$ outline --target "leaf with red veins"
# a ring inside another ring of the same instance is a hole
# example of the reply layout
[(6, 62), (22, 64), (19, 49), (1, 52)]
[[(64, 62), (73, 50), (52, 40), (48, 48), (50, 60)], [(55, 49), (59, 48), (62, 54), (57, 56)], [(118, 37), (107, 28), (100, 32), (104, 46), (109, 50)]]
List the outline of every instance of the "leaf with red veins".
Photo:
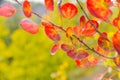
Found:
[(119, 68), (120, 66), (120, 55), (117, 56), (113, 59), (115, 63)]
[(51, 55), (55, 55), (58, 50), (60, 46), (60, 44), (54, 44), (51, 49)]
[(44, 0), (45, 5), (47, 10), (52, 11), (54, 10), (54, 0)]
[(98, 52), (103, 55), (108, 55), (108, 52), (103, 49), (98, 45), (97, 49), (97, 53)]
[(16, 8), (10, 4), (6, 3), (1, 5), (0, 6), (0, 16), (3, 16), (8, 18), (14, 16), (16, 12)]
[(43, 27), (44, 25), (46, 35), (51, 39), (54, 41), (58, 42), (58, 40), (59, 42), (61, 38), (59, 34), (58, 35), (58, 31), (56, 27), (51, 24), (47, 22), (42, 22)]
[(103, 20), (108, 21), (108, 18), (112, 15), (112, 11), (110, 10), (110, 6), (114, 5), (113, 4), (111, 0), (87, 0), (87, 7), (90, 13), (94, 16)]
[(61, 49), (66, 52), (70, 51), (71, 50), (75, 48), (71, 45), (67, 43), (63, 43), (62, 45), (61, 43)]
[(113, 20), (113, 25), (119, 29), (120, 31), (120, 17), (118, 17)]
[(118, 53), (119, 55), (120, 53), (120, 31), (117, 31), (114, 35), (112, 39), (112, 42), (114, 47)]
[(74, 18), (72, 17), (76, 16), (77, 12), (78, 14), (78, 9), (77, 8), (74, 4), (70, 3), (67, 3), (63, 4), (60, 8), (60, 12), (63, 17), (69, 19)]
[(79, 48), (80, 49), (76, 49), (70, 50), (68, 51), (67, 54), (70, 58), (72, 58), (76, 60), (82, 59), (88, 57), (89, 54), (85, 51), (83, 49)]
[(96, 31), (91, 23), (93, 23), (96, 28), (96, 30), (99, 26), (98, 22), (94, 20), (90, 20), (92, 21), (87, 21), (87, 24), (86, 22), (85, 26), (82, 31), (82, 35), (85, 36), (93, 36), (96, 32)]
[(66, 35), (68, 38), (72, 36), (73, 35), (73, 31), (72, 27), (68, 27), (66, 30)]
[(80, 26), (76, 26), (74, 27), (73, 28), (73, 33), (79, 37), (82, 35), (82, 27)]
[[(98, 45), (99, 45), (99, 47), (101, 47), (104, 50), (109, 52), (113, 51), (114, 49), (113, 49), (113, 46), (112, 43), (108, 40), (108, 38), (107, 38), (107, 33), (105, 32), (102, 33), (103, 35), (100, 35), (100, 37), (98, 38)], [(103, 36), (104, 35), (104, 36)]]
[(35, 34), (39, 32), (39, 25), (31, 20), (27, 18), (23, 19), (20, 23), (20, 26), (26, 31), (32, 34)]
[(23, 5), (23, 11), (25, 16), (27, 17), (31, 17), (32, 13), (32, 11), (30, 3), (28, 0), (24, 0)]
[(86, 20), (84, 16), (81, 16), (80, 19), (80, 25), (82, 28), (85, 24), (86, 22)]

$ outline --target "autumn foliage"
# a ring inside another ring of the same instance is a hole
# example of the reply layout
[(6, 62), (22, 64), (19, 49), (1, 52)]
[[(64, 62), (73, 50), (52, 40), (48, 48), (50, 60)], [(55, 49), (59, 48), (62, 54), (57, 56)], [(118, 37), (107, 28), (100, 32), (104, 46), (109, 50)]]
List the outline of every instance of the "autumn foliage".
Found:
[[(36, 15), (38, 17), (42, 20), (41, 25), (43, 26), (46, 36), (55, 42), (51, 48), (51, 55), (55, 55), (59, 49), (63, 50), (66, 54), (69, 57), (74, 60), (77, 66), (81, 68), (87, 68), (92, 66), (96, 66), (101, 60), (105, 61), (110, 59), (111, 60), (116, 64), (115, 68), (119, 71), (118, 69), (120, 68), (120, 0), (116, 0), (116, 3), (113, 2), (115, 1), (109, 0), (86, 0), (86, 9), (87, 9), (89, 13), (86, 13), (84, 8), (82, 6), (80, 1), (76, 0), (78, 4), (80, 6), (77, 6), (77, 4), (71, 3), (70, 2), (62, 3), (62, 0), (60, 0), (59, 6), (55, 6), (55, 1), (53, 0), (44, 0), (44, 2), (45, 6), (48, 11), (48, 14), (55, 11), (55, 7), (57, 7), (60, 18), (62, 18), (67, 20), (73, 19), (74, 18), (78, 15), (79, 11), (80, 8), (82, 13), (83, 11), (83, 15), (79, 15), (79, 19), (75, 21), (78, 22), (75, 26), (70, 26), (64, 27), (64, 25), (53, 23), (51, 20), (44, 18), (41, 17), (41, 16), (34, 12), (33, 11), (30, 3), (29, 0), (24, 0), (23, 3), (20, 3), (22, 7), (24, 15), (26, 16), (26, 18), (21, 20), (20, 25), (22, 29), (31, 34), (37, 34), (39, 31), (39, 24), (38, 24), (31, 19), (30, 19), (32, 15)], [(16, 8), (10, 4), (9, 3), (5, 3), (5, 4), (0, 5), (0, 16), (3, 16), (8, 18), (14, 16), (16, 12)], [(99, 26), (104, 22), (113, 26), (116, 27), (116, 31), (113, 35), (112, 38), (108, 37), (110, 35), (106, 32), (101, 32), (99, 28), (103, 26)], [(90, 40), (94, 40), (92, 38), (96, 36), (97, 34), (99, 35), (97, 38), (97, 45), (96, 43), (97, 48), (92, 48), (88, 45), (86, 40), (88, 37), (92, 39)], [(114, 13), (112, 10), (112, 7), (117, 7), (119, 11), (118, 15), (117, 15), (113, 18), (111, 18)], [(70, 40), (69, 42), (63, 41), (61, 41), (62, 37), (61, 33), (64, 33), (66, 39)], [(89, 17), (88, 14), (91, 14), (92, 18)], [(114, 67), (112, 66), (108, 66), (112, 68)], [(62, 21), (62, 19), (61, 19), (61, 23)], [(15, 1), (18, 2), (17, 0)], [(75, 43), (74, 41), (75, 39)], [(79, 44), (79, 48), (78, 46)], [(112, 56), (111, 54), (112, 52)]]

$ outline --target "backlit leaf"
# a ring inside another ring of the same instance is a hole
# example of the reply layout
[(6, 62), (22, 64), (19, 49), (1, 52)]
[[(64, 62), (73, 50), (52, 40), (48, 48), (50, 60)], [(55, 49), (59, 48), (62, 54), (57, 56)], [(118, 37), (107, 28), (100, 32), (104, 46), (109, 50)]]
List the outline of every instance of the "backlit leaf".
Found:
[(0, 6), (0, 16), (9, 17), (10, 17), (14, 16), (16, 12), (16, 8), (10, 4), (6, 3), (1, 5)]
[(120, 0), (117, 0), (118, 3), (120, 3)]
[(120, 31), (117, 31), (114, 35), (112, 39), (112, 42), (114, 47), (118, 53), (119, 55), (120, 53)]
[(82, 26), (75, 26), (74, 28), (73, 26), (73, 31), (75, 35), (79, 36), (78, 37), (82, 35)]
[(86, 68), (90, 67), (90, 63), (86, 57), (85, 59), (79, 60), (75, 60), (77, 66), (81, 68)]
[(115, 57), (114, 60), (115, 64), (119, 67), (120, 67), (120, 55), (119, 55)]
[(111, 16), (112, 15), (112, 11), (109, 9), (112, 4), (113, 4), (111, 0), (87, 0), (87, 7), (90, 13), (94, 16), (103, 20), (107, 21), (110, 15)]
[(68, 27), (66, 30), (66, 35), (68, 38), (72, 36), (73, 32), (73, 31), (72, 27)]
[(55, 54), (59, 48), (60, 44), (54, 44), (51, 49), (51, 55), (55, 55)]
[(91, 66), (93, 66), (97, 64), (98, 63), (98, 59), (93, 56), (94, 55), (89, 55), (88, 58), (87, 58), (90, 63)]
[(98, 44), (103, 50), (108, 51), (113, 51), (113, 47), (111, 42), (109, 41), (107, 37), (107, 33), (105, 32), (101, 33), (104, 35), (100, 35), (100, 37), (98, 39)]
[(108, 55), (108, 52), (103, 49), (99, 46), (98, 45), (97, 50), (98, 52), (103, 55)]
[(32, 20), (26, 18), (24, 19), (20, 22), (20, 26), (26, 31), (32, 34), (35, 34), (39, 32), (39, 25), (32, 21)]
[(119, 29), (120, 31), (120, 17), (118, 17), (113, 20), (113, 25)]
[(84, 26), (86, 22), (86, 20), (84, 16), (81, 16), (80, 19), (80, 26)]
[(87, 24), (86, 22), (85, 26), (82, 31), (82, 35), (85, 36), (93, 36), (96, 32), (96, 31), (93, 26), (94, 25), (91, 25), (92, 22), (97, 29), (99, 26), (98, 22), (94, 20), (90, 20), (92, 21), (87, 21)]
[(46, 35), (51, 39), (54, 41), (58, 42), (61, 38), (59, 34), (58, 35), (58, 31), (56, 27), (51, 24), (47, 22), (42, 22), (43, 27), (44, 25)]
[(60, 8), (61, 15), (65, 18), (70, 19), (74, 17), (78, 12), (78, 10), (76, 6), (74, 4), (70, 3), (67, 3), (63, 4)]
[(54, 0), (44, 0), (45, 5), (47, 10), (53, 11), (54, 9)]
[(23, 11), (25, 16), (27, 17), (31, 17), (32, 13), (32, 11), (30, 3), (28, 0), (24, 0), (23, 5)]

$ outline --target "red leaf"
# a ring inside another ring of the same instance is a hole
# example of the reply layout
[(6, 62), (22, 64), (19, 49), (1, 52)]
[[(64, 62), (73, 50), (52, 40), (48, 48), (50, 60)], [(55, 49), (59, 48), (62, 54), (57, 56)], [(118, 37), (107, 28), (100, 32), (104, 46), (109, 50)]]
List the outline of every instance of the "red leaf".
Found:
[[(112, 46), (112, 43), (107, 39), (107, 33), (105, 32), (102, 33), (103, 35), (100, 35), (100, 37), (98, 38), (98, 44), (103, 50), (105, 50), (105, 51), (113, 51), (113, 46)], [(104, 36), (103, 36), (104, 35)]]
[(85, 59), (79, 60), (75, 60), (77, 66), (81, 68), (86, 68), (90, 67), (90, 63), (86, 57)]
[(87, 7), (89, 11), (92, 15), (96, 17), (104, 20), (107, 21), (110, 15), (111, 16), (112, 15), (112, 11), (108, 8), (113, 4), (111, 0), (95, 0), (97, 1), (93, 0), (87, 0)]
[(77, 7), (73, 4), (71, 3), (67, 3), (63, 5), (62, 5), (60, 9), (61, 15), (65, 18), (70, 19), (74, 17), (78, 12), (78, 11)]
[(84, 27), (83, 26), (85, 25), (86, 21), (85, 17), (83, 16), (81, 16), (80, 19), (80, 26)]
[(53, 11), (54, 9), (54, 0), (44, 0), (45, 5), (47, 10)]
[(24, 0), (23, 5), (23, 11), (25, 16), (27, 17), (31, 17), (32, 13), (32, 11), (30, 3), (28, 0)]
[(54, 44), (51, 49), (51, 55), (55, 55), (55, 54), (59, 48), (60, 44)]
[(116, 26), (120, 31), (120, 17), (118, 17), (113, 20), (113, 25)]
[(117, 0), (118, 3), (120, 3), (120, 0)]
[(62, 45), (61, 43), (61, 49), (65, 51), (65, 52), (69, 52), (68, 51), (73, 49), (73, 46), (67, 43), (63, 43)]
[(89, 54), (85, 51), (81, 49), (75, 50), (77, 49), (72, 49), (74, 50), (69, 50), (67, 53), (68, 56), (72, 58), (77, 60), (82, 59), (88, 57)]
[(60, 35), (59, 35), (56, 27), (51, 24), (46, 22), (42, 22), (42, 24), (45, 28), (45, 32), (48, 37), (54, 41), (58, 42), (60, 39)]
[(120, 54), (120, 31), (117, 31), (114, 35), (112, 39), (112, 42), (115, 49), (117, 50), (118, 54)]
[(10, 4), (6, 3), (1, 5), (0, 6), (0, 16), (9, 17), (10, 17), (14, 16), (16, 12), (16, 8)]
[(120, 66), (120, 55), (119, 55), (113, 59), (115, 63), (119, 68)]
[(92, 25), (90, 24), (93, 23), (97, 29), (99, 27), (99, 23), (98, 25), (97, 21), (93, 20), (89, 21), (87, 21), (87, 24), (86, 22), (84, 29), (82, 31), (82, 35), (87, 36), (93, 36), (96, 32), (96, 31)]
[(24, 19), (20, 22), (20, 26), (26, 31), (32, 34), (34, 34), (38, 33), (39, 29), (39, 25), (32, 21), (32, 20), (26, 18)]

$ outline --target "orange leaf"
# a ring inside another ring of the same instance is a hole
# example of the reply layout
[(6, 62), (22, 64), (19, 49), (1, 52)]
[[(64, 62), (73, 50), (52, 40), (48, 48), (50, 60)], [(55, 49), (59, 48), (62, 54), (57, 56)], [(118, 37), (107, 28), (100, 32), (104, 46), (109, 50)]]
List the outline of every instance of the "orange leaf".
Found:
[(82, 31), (82, 35), (85, 36), (93, 36), (96, 32), (96, 31), (92, 25), (90, 24), (93, 23), (97, 29), (99, 27), (99, 23), (98, 25), (97, 21), (93, 20), (89, 21), (88, 20), (86, 24), (85, 25), (85, 26)]
[(89, 55), (88, 58), (87, 58), (90, 63), (91, 66), (93, 66), (97, 64), (98, 63), (98, 59), (93, 56), (94, 55)]
[[(105, 32), (102, 33), (103, 35), (100, 35), (100, 37), (98, 38), (98, 44), (103, 50), (105, 50), (105, 51), (113, 51), (113, 46), (112, 46), (112, 43), (107, 39), (107, 33)], [(103, 36), (104, 35), (104, 36)]]
[(0, 6), (0, 16), (9, 17), (13, 17), (11, 16), (15, 15), (16, 12), (16, 8), (10, 4), (6, 3), (1, 5)]
[(32, 13), (32, 11), (31, 6), (29, 1), (25, 0), (24, 0), (23, 5), (23, 11), (25, 16), (27, 17), (31, 17)]
[(119, 55), (115, 57), (114, 60), (115, 64), (119, 67), (120, 67), (120, 55)]
[(58, 33), (57, 28), (51, 24), (46, 22), (42, 22), (42, 24), (45, 28), (45, 32), (48, 37), (54, 41), (58, 42), (60, 39), (61, 38), (59, 34)]
[(74, 34), (78, 36), (78, 37), (82, 35), (81, 31), (82, 33), (82, 27), (80, 26), (75, 26), (73, 29)]
[(66, 35), (68, 38), (72, 36), (73, 32), (72, 27), (68, 27), (66, 30)]
[(44, 0), (45, 5), (47, 10), (52, 11), (54, 10), (54, 0)]
[(114, 35), (112, 39), (112, 42), (115, 49), (117, 50), (118, 54), (120, 54), (120, 31), (117, 31)]
[(77, 8), (74, 4), (70, 3), (65, 3), (67, 4), (62, 5), (60, 8), (61, 15), (65, 18), (70, 19), (72, 18), (77, 14), (78, 10)]
[(118, 17), (113, 20), (113, 25), (116, 26), (120, 31), (120, 17)]
[(55, 54), (59, 48), (60, 44), (54, 44), (51, 49), (51, 55), (55, 55)]
[(92, 15), (96, 17), (104, 20), (107, 21), (110, 15), (111, 16), (112, 15), (112, 11), (108, 8), (113, 4), (111, 0), (87, 0), (87, 7), (89, 11)]
[(26, 31), (32, 34), (34, 34), (38, 33), (39, 29), (39, 25), (32, 21), (32, 20), (26, 18), (24, 19), (20, 22), (20, 26)]
[(108, 55), (108, 52), (103, 49), (98, 45), (97, 50), (100, 54), (104, 55)]

